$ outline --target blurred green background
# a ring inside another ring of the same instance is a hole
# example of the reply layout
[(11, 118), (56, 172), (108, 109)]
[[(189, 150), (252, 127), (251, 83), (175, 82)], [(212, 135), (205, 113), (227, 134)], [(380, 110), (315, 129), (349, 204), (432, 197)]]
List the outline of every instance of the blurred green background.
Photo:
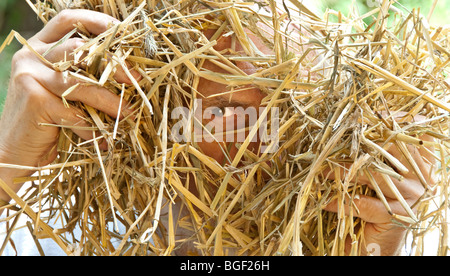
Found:
[[(25, 0), (0, 0), (0, 46), (4, 42), (8, 34), (13, 30), (18, 31), (24, 38), (29, 38), (43, 26)], [(12, 56), (21, 46), (15, 39), (0, 55), (0, 113), (1, 113), (8, 86)]]
[[(0, 45), (4, 41), (7, 35), (13, 30), (17, 31), (26, 38), (30, 37), (42, 27), (42, 23), (38, 20), (36, 16), (28, 5), (25, 0), (0, 0)], [(320, 11), (325, 11), (327, 8), (340, 11), (345, 15), (349, 13), (350, 6), (354, 5), (360, 14), (364, 14), (376, 5), (376, 0), (303, 0), (305, 4), (309, 1), (320, 6), (313, 10)], [(0, 54), (0, 114), (1, 112), (7, 89), (9, 79), (11, 59), (13, 55), (21, 46), (16, 40)], [(438, 0), (436, 8), (431, 19), (431, 23), (444, 25), (450, 23), (447, 13), (450, 6), (450, 0)], [(427, 16), (431, 7), (435, 0), (399, 0), (395, 6), (401, 8), (404, 6), (406, 10), (410, 10), (414, 8), (420, 8), (423, 15)]]
[[(367, 12), (377, 5), (376, 3), (382, 0), (322, 0), (317, 2), (321, 2), (320, 9), (324, 10), (328, 7), (337, 11), (341, 11), (344, 15), (348, 14), (350, 7), (354, 4), (358, 9), (361, 15)], [(421, 14), (427, 17), (433, 4), (436, 0), (400, 0), (393, 5), (400, 9), (404, 12), (409, 11), (420, 8)], [(449, 8), (450, 0), (437, 0), (437, 3), (433, 12), (433, 15), (430, 20), (430, 24), (438, 24), (442, 25), (449, 24), (450, 20), (448, 17), (448, 12)]]

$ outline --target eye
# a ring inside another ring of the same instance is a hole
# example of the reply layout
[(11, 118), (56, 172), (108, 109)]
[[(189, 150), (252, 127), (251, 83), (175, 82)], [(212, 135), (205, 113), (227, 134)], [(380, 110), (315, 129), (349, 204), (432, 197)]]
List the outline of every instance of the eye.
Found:
[(221, 117), (225, 116), (226, 112), (226, 108), (222, 107), (223, 108), (215, 107), (213, 109), (212, 107), (211, 114), (214, 115), (216, 117)]
[(204, 110), (203, 119), (208, 119), (223, 118), (236, 115), (235, 114), (235, 111), (233, 107), (209, 107)]
[(213, 107), (211, 111), (211, 115), (213, 115), (216, 117), (227, 117), (235, 114), (234, 108), (232, 107)]

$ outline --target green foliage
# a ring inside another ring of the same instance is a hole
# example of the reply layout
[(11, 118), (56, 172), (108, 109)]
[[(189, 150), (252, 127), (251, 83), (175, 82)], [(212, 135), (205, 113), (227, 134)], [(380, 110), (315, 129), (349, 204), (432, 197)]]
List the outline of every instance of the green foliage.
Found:
[[(17, 44), (12, 44), (12, 45), (6, 48), (0, 55), (0, 115), (3, 109), (3, 104), (6, 97), (8, 85), (10, 74), (11, 60), (14, 53), (17, 49), (18, 48)], [(0, 36), (0, 37), (0, 43), (1, 45), (6, 37), (2, 36)]]
[[(333, 10), (340, 11), (344, 14), (348, 14), (350, 12), (350, 8), (354, 7), (358, 10), (360, 14), (364, 14), (369, 11), (373, 8), (377, 6), (377, 0), (322, 0), (322, 9), (325, 10), (328, 8)], [(414, 9), (420, 9), (421, 14), (427, 17), (433, 5), (434, 0), (400, 0), (393, 5), (398, 8), (404, 12), (410, 11)], [(447, 15), (448, 8), (450, 4), (450, 0), (438, 0), (433, 15), (430, 20), (430, 24), (435, 24), (444, 25), (450, 23)]]
[(11, 28), (15, 28), (20, 25), (25, 15), (24, 15), (22, 10), (16, 7), (23, 4), (23, 0), (18, 1), (16, 0), (0, 0), (0, 36), (7, 34)]
[[(17, 45), (10, 45), (12, 46), (6, 48), (0, 55), (0, 115), (3, 109), (3, 104), (6, 97), (10, 73), (11, 60), (14, 53), (17, 49)], [(5, 36), (0, 36), (0, 44), (2, 44), (5, 38)]]
[(15, 0), (2, 0), (0, 3), (0, 10), (6, 10), (6, 8), (15, 2), (17, 1)]
[[(22, 9), (16, 8), (20, 5), (23, 5), (24, 0), (0, 0), (0, 46), (12, 29), (16, 29), (20, 26), (26, 14), (23, 14)], [(12, 43), (10, 46), (6, 47), (4, 51), (0, 55), (0, 113), (1, 113), (4, 101), (6, 96), (10, 72), (11, 60), (14, 53), (19, 47), (18, 43)]]

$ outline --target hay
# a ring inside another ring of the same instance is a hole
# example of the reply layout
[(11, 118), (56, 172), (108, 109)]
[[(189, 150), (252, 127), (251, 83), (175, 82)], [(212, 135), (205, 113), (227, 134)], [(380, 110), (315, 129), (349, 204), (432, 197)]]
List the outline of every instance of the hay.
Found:
[[(379, 171), (409, 216), (392, 215), (393, 223), (408, 228), (412, 238), (412, 254), (423, 255), (423, 240), (427, 232), (437, 228), (440, 235), (438, 256), (448, 254), (447, 212), (449, 204), (449, 84), (447, 80), (450, 49), (447, 27), (433, 27), (415, 10), (408, 12), (394, 7), (388, 0), (364, 16), (352, 11), (348, 16), (329, 10), (321, 20), (298, 1), (260, 3), (220, 1), (51, 0), (31, 2), (27, 0), (44, 23), (66, 8), (83, 8), (103, 12), (124, 21), (98, 37), (93, 37), (80, 26), (72, 33), (86, 40), (86, 44), (75, 51), (75, 57), (88, 53), (82, 60), (64, 61), (50, 66), (93, 85), (106, 87), (133, 105), (135, 113), (119, 121), (80, 103), (66, 102), (85, 111), (86, 119), (100, 136), (91, 141), (84, 142), (63, 125), (61, 131), (58, 159), (51, 165), (37, 169), (39, 175), (17, 181), (32, 181), (32, 185), (21, 198), (0, 184), (13, 199), (13, 205), (31, 218), (36, 243), (47, 237), (54, 239), (68, 255), (166, 255), (183, 254), (220, 255), (344, 255), (345, 237), (350, 237), (353, 246), (350, 254), (359, 255), (363, 246), (365, 223), (352, 213), (345, 215), (342, 205), (364, 194), (378, 197), (391, 210), (371, 173)], [(247, 148), (258, 128), (251, 128), (247, 140), (241, 144), (235, 158), (223, 165), (202, 153), (196, 142), (176, 143), (170, 139), (175, 121), (170, 119), (171, 110), (186, 104), (192, 107), (200, 77), (226, 84), (236, 90), (245, 85), (256, 85), (267, 94), (262, 106), (268, 107), (260, 119), (267, 116), (270, 106), (280, 110), (279, 148), (271, 153), (255, 154)], [(388, 144), (395, 144), (427, 191), (415, 205), (416, 214), (397, 190), (390, 177), (400, 179), (407, 168), (385, 149)], [(206, 28), (221, 30), (216, 34), (232, 32), (242, 45), (246, 55), (231, 55), (214, 50), (216, 35), (209, 40), (201, 31)], [(436, 187), (430, 187), (409, 152), (408, 146), (428, 150), (438, 176)], [(128, 85), (118, 84), (112, 76), (119, 66), (131, 77), (131, 69), (139, 72), (143, 78)], [(250, 30), (275, 51), (273, 55), (262, 54), (249, 40), (245, 30)], [(235, 66), (236, 59), (250, 62), (261, 69), (250, 77)], [(201, 69), (205, 59), (225, 67), (229, 74), (221, 74)], [(322, 208), (333, 199), (337, 199), (341, 207), (338, 213), (325, 212)], [(372, 181), (373, 190), (354, 180), (363, 175)], [(97, 143), (101, 137), (107, 140), (109, 151), (101, 151)], [(63, 228), (53, 229), (46, 223), (51, 220), (62, 223)], [(262, 24), (273, 30), (273, 37), (259, 28)], [(197, 252), (186, 252), (185, 245), (195, 246)], [(425, 120), (417, 123), (411, 118), (420, 115)], [(291, 34), (292, 28), (302, 28), (296, 35)], [(81, 229), (81, 235), (75, 235), (74, 229)], [(338, 17), (338, 24), (328, 19)], [(199, 193), (192, 192), (192, 185)]]

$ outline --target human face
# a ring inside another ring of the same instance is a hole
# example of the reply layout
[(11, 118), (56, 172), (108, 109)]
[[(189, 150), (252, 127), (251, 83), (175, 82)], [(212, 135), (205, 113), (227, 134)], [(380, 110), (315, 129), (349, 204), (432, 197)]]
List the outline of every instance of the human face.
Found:
[[(259, 113), (260, 107), (263, 100), (267, 95), (258, 88), (252, 85), (248, 85), (237, 87), (231, 87), (227, 85), (202, 78), (200, 78), (197, 88), (198, 94), (196, 99), (201, 99), (202, 107), (201, 105), (202, 121), (203, 125), (211, 126), (215, 129), (230, 130), (230, 125), (236, 132), (230, 141), (230, 134), (224, 133), (222, 142), (212, 141), (208, 137), (204, 137), (197, 143), (201, 150), (207, 155), (213, 158), (221, 164), (231, 163), (235, 156), (238, 150), (235, 142), (244, 142), (238, 139), (239, 131), (244, 131), (246, 137), (248, 133), (248, 129), (255, 123), (255, 118), (249, 118), (247, 111)], [(244, 55), (244, 50), (234, 35), (224, 37), (223, 36), (218, 39), (215, 50), (225, 55), (233, 53), (240, 55)], [(259, 69), (249, 62), (245, 62), (237, 61), (233, 63), (243, 72), (248, 75), (254, 74)], [(222, 74), (228, 74), (230, 73), (216, 63), (206, 60), (203, 65), (203, 69)], [(271, 55), (271, 52), (258, 38), (250, 34), (248, 34), (257, 48), (261, 51)], [(253, 151), (256, 152), (260, 146), (260, 142), (258, 140), (251, 142), (248, 148)], [(204, 33), (209, 38), (217, 31), (215, 30), (209, 30)]]

